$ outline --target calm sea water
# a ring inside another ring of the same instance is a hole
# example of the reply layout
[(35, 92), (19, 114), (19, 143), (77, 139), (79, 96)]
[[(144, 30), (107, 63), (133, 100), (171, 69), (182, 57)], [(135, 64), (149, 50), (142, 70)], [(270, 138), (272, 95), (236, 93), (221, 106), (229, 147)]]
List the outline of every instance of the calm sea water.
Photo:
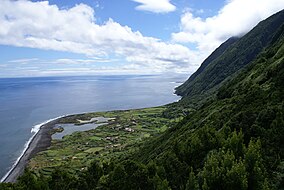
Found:
[(88, 76), (86, 77), (59, 77), (27, 78), (0, 79), (0, 179), (6, 173), (20, 155), (26, 143), (32, 135), (31, 130), (34, 125), (41, 123), (46, 120), (57, 117), (61, 115), (86, 112), (116, 110), (148, 107), (161, 105), (176, 101), (180, 98), (173, 94), (174, 87), (180, 84), (180, 82), (186, 80), (185, 76), (174, 77), (156, 76)]

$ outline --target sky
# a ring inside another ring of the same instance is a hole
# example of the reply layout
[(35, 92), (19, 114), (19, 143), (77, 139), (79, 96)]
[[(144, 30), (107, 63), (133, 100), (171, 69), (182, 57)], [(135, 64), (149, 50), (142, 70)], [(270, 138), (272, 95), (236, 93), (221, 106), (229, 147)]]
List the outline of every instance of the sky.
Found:
[(0, 0), (0, 78), (15, 77), (59, 76), (74, 75), (152, 74), (175, 74), (184, 73), (190, 75), (199, 67), (203, 60), (223, 42), (233, 36), (242, 36), (252, 29), (260, 21), (283, 9), (284, 5), (284, 0), (163, 0), (51, 0), (47, 1), (31, 0)]

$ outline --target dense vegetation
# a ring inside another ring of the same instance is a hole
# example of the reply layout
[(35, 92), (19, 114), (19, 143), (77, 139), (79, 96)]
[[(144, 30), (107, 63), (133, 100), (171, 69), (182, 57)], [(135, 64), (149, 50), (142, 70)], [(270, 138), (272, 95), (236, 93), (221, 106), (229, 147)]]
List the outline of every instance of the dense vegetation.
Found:
[(173, 125), (160, 136), (149, 138), (143, 143), (139, 143), (135, 150), (108, 161), (94, 161), (86, 171), (79, 172), (75, 176), (63, 168), (59, 168), (53, 171), (48, 178), (40, 175), (34, 175), (33, 171), (26, 171), (16, 184), (1, 184), (2, 189), (194, 189), (284, 189), (284, 57), (284, 10), (259, 24), (255, 29), (237, 41), (226, 47), (212, 62), (208, 63), (193, 81), (204, 79), (200, 82), (190, 82), (189, 86), (185, 84), (180, 88), (185, 88), (183, 100), (179, 103), (169, 105), (167, 109), (163, 111), (163, 116), (171, 117), (182, 110), (188, 100), (188, 95), (194, 95), (211, 89), (218, 85), (211, 97), (202, 99), (203, 104), (196, 102), (197, 107), (190, 109), (184, 119), (177, 124)]
[(201, 66), (183, 85), (179, 86), (176, 90), (177, 94), (184, 96), (183, 101), (186, 106), (193, 104), (198, 104), (200, 105), (214, 94), (224, 82), (235, 76), (239, 71), (242, 68), (253, 61), (263, 50), (269, 46), (273, 37), (284, 22), (284, 11), (274, 15), (264, 21), (260, 22), (256, 27), (243, 37), (238, 39), (234, 38), (230, 39), (218, 48), (203, 62)]

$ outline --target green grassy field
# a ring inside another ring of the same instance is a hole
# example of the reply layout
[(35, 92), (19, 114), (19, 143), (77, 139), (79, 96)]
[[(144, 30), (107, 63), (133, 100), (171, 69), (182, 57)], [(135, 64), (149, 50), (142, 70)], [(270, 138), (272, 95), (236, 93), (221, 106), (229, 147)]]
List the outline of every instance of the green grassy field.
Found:
[(52, 140), (52, 145), (45, 151), (38, 153), (30, 162), (28, 166), (31, 170), (48, 176), (56, 167), (63, 167), (73, 173), (87, 169), (87, 168), (91, 162), (97, 159), (101, 161), (108, 161), (115, 157), (123, 156), (126, 152), (130, 152), (139, 147), (137, 145), (147, 138), (161, 134), (168, 128), (180, 120), (178, 119), (170, 119), (164, 116), (165, 106), (163, 107), (159, 107), (133, 110), (104, 112), (91, 113), (76, 115), (61, 119), (58, 123), (63, 124), (71, 123), (78, 124), (78, 120), (89, 120), (95, 117), (116, 118), (110, 121), (107, 125), (101, 126), (93, 130), (81, 132), (76, 132), (70, 135), (65, 136), (62, 140)]

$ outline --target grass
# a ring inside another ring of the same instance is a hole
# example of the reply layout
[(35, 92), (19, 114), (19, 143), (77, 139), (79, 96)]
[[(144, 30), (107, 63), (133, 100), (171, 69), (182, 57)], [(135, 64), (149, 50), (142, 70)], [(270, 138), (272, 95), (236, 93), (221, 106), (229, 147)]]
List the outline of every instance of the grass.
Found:
[[(165, 106), (159, 107), (132, 110), (104, 112), (91, 113), (76, 115), (61, 119), (58, 123), (63, 124), (70, 123), (77, 124), (78, 120), (89, 120), (95, 117), (100, 117), (115, 118), (115, 120), (110, 121), (107, 125), (101, 126), (93, 130), (81, 132), (76, 132), (70, 135), (65, 136), (62, 140), (52, 140), (52, 143), (48, 150), (38, 153), (35, 157), (31, 159), (28, 167), (36, 173), (40, 173), (46, 175), (50, 175), (51, 171), (58, 167), (65, 167), (75, 174), (79, 170), (85, 169), (95, 159), (102, 161), (106, 160), (110, 160), (115, 157), (123, 156), (125, 153), (133, 151), (138, 146), (134, 146), (146, 139), (160, 134), (179, 120), (175, 120), (164, 117)], [(130, 132), (125, 129), (129, 128), (133, 131)]]
[[(91, 148), (83, 152), (90, 153), (96, 153), (104, 149), (104, 147), (93, 147), (95, 148)], [(79, 154), (81, 154), (80, 152)]]

